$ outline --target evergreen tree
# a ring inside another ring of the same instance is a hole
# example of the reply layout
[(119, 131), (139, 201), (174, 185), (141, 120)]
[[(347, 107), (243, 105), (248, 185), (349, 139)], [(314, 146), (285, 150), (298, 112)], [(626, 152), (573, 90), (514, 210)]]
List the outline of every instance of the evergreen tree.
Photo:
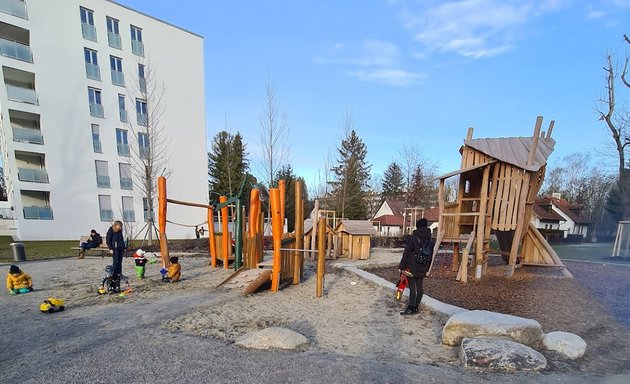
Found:
[(210, 196), (210, 201), (214, 202), (218, 201), (218, 195), (222, 195), (229, 196), (237, 194), (245, 177), (246, 181), (242, 196), (244, 204), (247, 204), (249, 200), (249, 191), (252, 185), (256, 183), (256, 179), (248, 173), (249, 167), (249, 163), (247, 159), (246, 146), (242, 141), (240, 133), (233, 135), (225, 130), (217, 133), (213, 139), (210, 152), (208, 154), (208, 168)]
[(390, 199), (399, 200), (403, 197), (404, 193), (404, 176), (401, 168), (396, 162), (392, 162), (388, 167), (383, 176), (382, 187), (382, 199)]
[(418, 166), (414, 171), (412, 177), (411, 187), (408, 193), (408, 203), (412, 206), (416, 207), (429, 208), (434, 207), (437, 203), (437, 188), (436, 184), (433, 180), (433, 175), (426, 175), (422, 167)]
[[(277, 172), (273, 184), (277, 185), (279, 180), (285, 180), (285, 217), (287, 221), (287, 231), (292, 232), (295, 227), (295, 181), (301, 181), (302, 185), (302, 197), (304, 201), (304, 207), (306, 211), (306, 201), (308, 201), (308, 194), (305, 181), (303, 177), (299, 177), (295, 175), (291, 166), (292, 165), (285, 165)], [(306, 212), (304, 212), (304, 217), (306, 217)]]
[(331, 183), (334, 208), (342, 217), (350, 219), (367, 219), (368, 208), (366, 199), (369, 188), (369, 184), (371, 165), (367, 164), (365, 159), (367, 154), (367, 147), (357, 135), (354, 129), (346, 133), (346, 138), (342, 140), (341, 145), (338, 149), (339, 157), (337, 160), (337, 165), (332, 168), (334, 179)]

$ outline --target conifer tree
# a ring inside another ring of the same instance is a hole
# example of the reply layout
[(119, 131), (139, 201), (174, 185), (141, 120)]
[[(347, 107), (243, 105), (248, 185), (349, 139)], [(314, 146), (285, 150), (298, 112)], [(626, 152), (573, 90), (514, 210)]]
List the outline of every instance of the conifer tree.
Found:
[(383, 176), (382, 187), (382, 199), (390, 199), (399, 200), (403, 197), (404, 193), (404, 176), (401, 168), (396, 162), (392, 162), (388, 167)]

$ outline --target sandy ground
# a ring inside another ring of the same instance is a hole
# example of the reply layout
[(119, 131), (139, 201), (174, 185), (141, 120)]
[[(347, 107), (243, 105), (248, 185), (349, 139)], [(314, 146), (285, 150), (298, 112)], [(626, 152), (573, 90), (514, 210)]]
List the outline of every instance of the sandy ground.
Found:
[[(84, 260), (69, 259), (20, 263), (21, 267), (34, 278), (35, 292), (11, 297), (4, 291), (0, 296), (0, 318), (3, 322), (0, 353), (0, 382), (174, 382), (303, 382), (404, 383), (411, 382), (471, 382), (626, 382), (627, 377), (608, 377), (585, 374), (528, 374), (510, 375), (479, 373), (460, 368), (456, 349), (444, 346), (439, 342), (440, 332), (445, 320), (425, 309), (418, 316), (404, 317), (398, 314), (405, 304), (394, 301), (394, 293), (365, 281), (353, 274), (328, 266), (324, 298), (315, 298), (314, 266), (308, 262), (303, 284), (287, 287), (279, 293), (265, 291), (244, 298), (233, 290), (215, 287), (233, 271), (209, 268), (205, 257), (179, 257), (183, 269), (181, 282), (174, 284), (160, 283), (159, 264), (148, 265), (146, 278), (140, 281), (135, 278), (132, 258), (124, 259), (123, 272), (128, 275), (133, 292), (123, 297), (95, 294), (110, 258), (91, 257)], [(296, 352), (272, 351), (247, 351), (232, 345), (234, 340), (248, 333), (272, 325), (286, 326), (305, 335), (311, 343), (305, 350)], [(49, 315), (40, 313), (39, 305), (48, 295), (66, 299), (66, 311)], [(396, 263), (400, 253), (381, 251), (373, 254), (369, 261), (356, 262), (356, 266)], [(170, 360), (177, 368), (171, 372), (164, 360)], [(8, 269), (8, 265), (0, 265), (0, 270)]]

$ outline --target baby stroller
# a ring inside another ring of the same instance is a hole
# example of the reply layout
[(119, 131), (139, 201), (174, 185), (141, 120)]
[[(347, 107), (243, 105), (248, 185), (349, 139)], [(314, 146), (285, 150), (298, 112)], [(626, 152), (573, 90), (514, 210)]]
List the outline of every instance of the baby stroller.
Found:
[(102, 281), (98, 291), (99, 294), (112, 293), (121, 293), (121, 281), (124, 281), (128, 288), (129, 287), (129, 283), (126, 276), (119, 274), (114, 274), (113, 265), (109, 265), (105, 267), (106, 274)]

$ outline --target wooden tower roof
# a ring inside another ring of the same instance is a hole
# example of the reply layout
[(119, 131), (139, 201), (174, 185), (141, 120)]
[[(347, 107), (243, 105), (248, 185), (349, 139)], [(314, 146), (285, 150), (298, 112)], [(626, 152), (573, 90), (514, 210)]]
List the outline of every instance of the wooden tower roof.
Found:
[(540, 168), (546, 164), (548, 158), (553, 151), (555, 144), (555, 140), (550, 137), (548, 138), (542, 137), (538, 140), (533, 164), (529, 165), (527, 163), (532, 145), (533, 141), (533, 137), (509, 137), (505, 138), (486, 138), (468, 139), (464, 141), (464, 145), (474, 149), (502, 162), (508, 163), (529, 171), (537, 172)]

